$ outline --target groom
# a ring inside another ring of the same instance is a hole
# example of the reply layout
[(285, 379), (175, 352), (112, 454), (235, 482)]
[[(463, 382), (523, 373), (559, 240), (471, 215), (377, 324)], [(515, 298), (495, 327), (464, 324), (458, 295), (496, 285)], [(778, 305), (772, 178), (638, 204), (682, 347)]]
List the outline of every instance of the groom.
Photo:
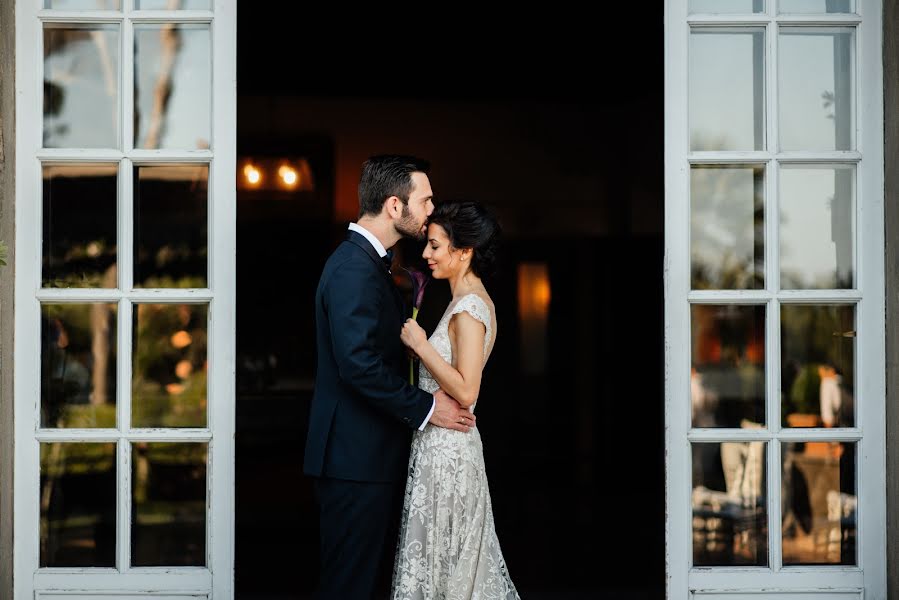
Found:
[(372, 157), (364, 163), (359, 189), (360, 219), (350, 224), (347, 235), (325, 264), (315, 296), (317, 368), (303, 472), (315, 478), (315, 490), (320, 512), (321, 560), (318, 600), (367, 600), (375, 596), (379, 573), (384, 576), (386, 552), (392, 560), (395, 543), (389, 527), (399, 516), (412, 432), (430, 424), (466, 432), (474, 425), (474, 416), (441, 390), (433, 396), (407, 383), (408, 357), (399, 336), (404, 322), (403, 301), (390, 276), (388, 249), (404, 236), (423, 240), (433, 205), (427, 162), (413, 157), (385, 155)]

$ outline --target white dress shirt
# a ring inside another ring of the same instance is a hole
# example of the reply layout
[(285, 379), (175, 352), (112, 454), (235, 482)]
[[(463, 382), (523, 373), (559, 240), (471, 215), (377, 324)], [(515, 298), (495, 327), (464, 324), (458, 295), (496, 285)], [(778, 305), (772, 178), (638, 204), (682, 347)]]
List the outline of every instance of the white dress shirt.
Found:
[[(381, 258), (386, 257), (387, 252), (380, 240), (372, 233), (363, 227), (354, 222), (350, 222), (348, 229), (357, 232), (368, 240), (372, 245)], [(420, 425), (419, 430), (423, 430), (428, 423), (436, 407), (436, 399), (434, 398), (432, 402), (432, 407), (423, 423)]]

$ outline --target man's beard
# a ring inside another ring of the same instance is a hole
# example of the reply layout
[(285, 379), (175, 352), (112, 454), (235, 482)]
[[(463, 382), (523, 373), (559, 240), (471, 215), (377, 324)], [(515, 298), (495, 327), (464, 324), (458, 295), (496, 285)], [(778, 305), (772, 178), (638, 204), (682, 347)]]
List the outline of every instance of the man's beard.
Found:
[(406, 237), (412, 238), (418, 241), (423, 241), (426, 237), (426, 231), (422, 230), (422, 224), (417, 223), (409, 210), (408, 205), (404, 203), (400, 221), (394, 226), (397, 232)]

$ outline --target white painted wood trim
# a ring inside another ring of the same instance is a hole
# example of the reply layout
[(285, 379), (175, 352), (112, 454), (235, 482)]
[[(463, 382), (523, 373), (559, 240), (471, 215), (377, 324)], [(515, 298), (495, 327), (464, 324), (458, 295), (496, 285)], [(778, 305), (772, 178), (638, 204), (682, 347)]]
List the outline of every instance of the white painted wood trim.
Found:
[[(127, 292), (110, 289), (57, 289), (46, 288), (38, 290), (34, 295), (39, 301), (49, 303), (117, 302), (127, 298), (133, 303), (177, 303), (194, 304), (210, 302), (213, 298), (213, 293), (208, 289), (148, 289), (140, 288)], [(120, 249), (118, 259), (122, 263), (120, 277), (123, 284), (131, 277), (133, 261), (130, 250), (126, 251), (128, 256), (123, 256), (124, 252)], [(129, 233), (127, 241), (133, 246), (133, 239)], [(123, 259), (129, 259), (129, 264)]]
[(234, 543), (234, 457), (236, 370), (235, 342), (236, 338), (236, 185), (236, 2), (229, 0), (214, 0), (215, 19), (211, 30), (213, 63), (211, 103), (213, 116), (211, 146), (216, 156), (210, 167), (210, 260), (209, 284), (216, 296), (210, 304), (209, 319), (210, 385), (208, 391), (208, 419), (215, 436), (209, 446), (209, 492), (214, 500), (210, 512), (210, 530), (208, 540), (210, 551), (209, 566), (213, 574), (212, 596), (217, 600), (233, 599)]
[(42, 56), (41, 25), (35, 14), (34, 2), (16, 0), (16, 65), (29, 64), (28, 68), (16, 68), (16, 195), (15, 212), (16, 226), (19, 233), (16, 237), (16, 264), (14, 355), (15, 464), (14, 473), (14, 549), (13, 556), (14, 600), (32, 600), (29, 583), (38, 565), (39, 518), (39, 498), (38, 445), (34, 438), (38, 400), (40, 337), (34, 333), (40, 320), (40, 307), (33, 296), (40, 283), (40, 238), (31, 232), (40, 231), (40, 163), (34, 158), (42, 140), (42, 106), (40, 101), (42, 88), (42, 60), (35, 65), (28, 61)]
[(689, 386), (689, 353), (683, 351), (683, 340), (689, 340), (689, 306), (686, 299), (689, 291), (689, 165), (686, 159), (688, 148), (688, 118), (687, 102), (688, 82), (687, 74), (688, 50), (687, 2), (668, 0), (665, 4), (665, 235), (664, 281), (665, 299), (665, 408), (666, 486), (666, 594), (668, 598), (682, 600), (687, 597), (689, 571), (692, 553), (690, 517), (690, 447), (687, 438), (690, 416), (687, 403)]
[(865, 572), (865, 591), (867, 600), (887, 600), (886, 568), (885, 411), (885, 362), (884, 217), (884, 150), (882, 0), (857, 0), (858, 8), (864, 19), (857, 32), (857, 79), (859, 83), (856, 107), (859, 148), (864, 157), (858, 168), (856, 190), (859, 230), (865, 234), (856, 236), (859, 253), (857, 272), (858, 284), (864, 296), (856, 315), (859, 333), (856, 358), (859, 368), (857, 378), (857, 419), (865, 434), (857, 453), (859, 478), (858, 485), (865, 495), (860, 499), (859, 516), (859, 561)]

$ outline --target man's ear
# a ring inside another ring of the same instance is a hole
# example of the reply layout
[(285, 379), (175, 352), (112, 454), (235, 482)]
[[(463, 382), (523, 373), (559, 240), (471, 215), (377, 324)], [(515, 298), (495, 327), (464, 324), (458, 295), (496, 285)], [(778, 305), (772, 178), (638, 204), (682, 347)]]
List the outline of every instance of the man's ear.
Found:
[(384, 204), (385, 209), (386, 209), (389, 216), (396, 219), (400, 218), (402, 214), (402, 201), (396, 196), (391, 196), (387, 198)]

